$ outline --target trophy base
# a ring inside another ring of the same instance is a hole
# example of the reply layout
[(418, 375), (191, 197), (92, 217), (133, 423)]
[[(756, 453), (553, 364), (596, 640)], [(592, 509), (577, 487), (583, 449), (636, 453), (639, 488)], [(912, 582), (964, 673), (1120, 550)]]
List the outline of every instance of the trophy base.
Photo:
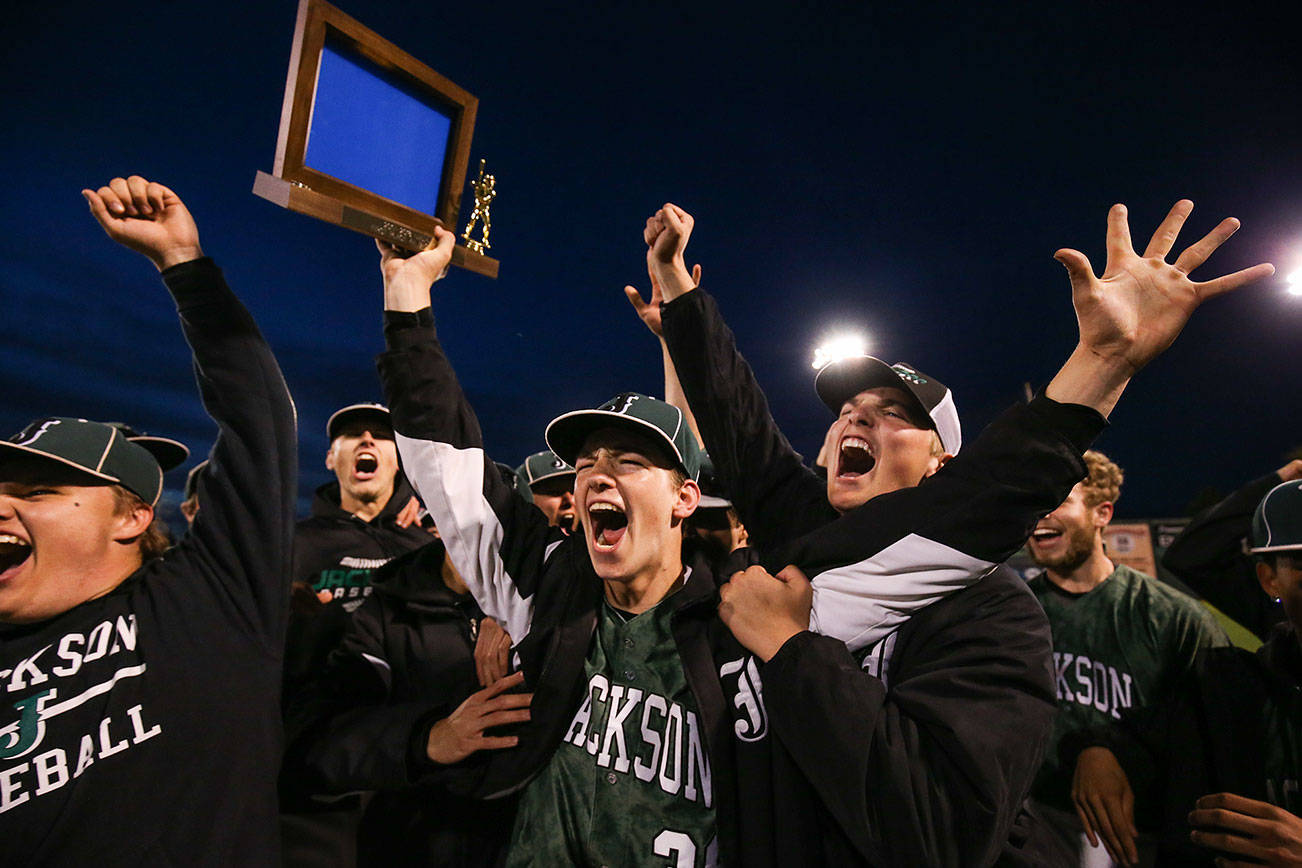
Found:
[[(323, 193), (258, 170), (253, 188), (253, 193), (281, 207), (382, 240), (408, 251), (417, 252), (426, 248), (434, 238), (432, 232), (425, 232), (360, 210)], [(451, 265), (495, 279), (499, 271), (499, 261), (484, 255), (481, 242), (454, 245)], [(430, 218), (433, 224), (444, 225), (435, 218)]]

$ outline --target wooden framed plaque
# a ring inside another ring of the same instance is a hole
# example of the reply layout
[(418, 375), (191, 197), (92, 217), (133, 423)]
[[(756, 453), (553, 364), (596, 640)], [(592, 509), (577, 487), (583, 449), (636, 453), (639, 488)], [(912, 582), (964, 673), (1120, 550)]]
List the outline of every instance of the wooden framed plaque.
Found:
[[(478, 100), (447, 78), (323, 0), (300, 0), (272, 174), (258, 171), (252, 192), (283, 207), (375, 237), (415, 252), (427, 246), (437, 225), (455, 233), (465, 183)], [(452, 264), (494, 278), (500, 263), (459, 243), (454, 250)]]

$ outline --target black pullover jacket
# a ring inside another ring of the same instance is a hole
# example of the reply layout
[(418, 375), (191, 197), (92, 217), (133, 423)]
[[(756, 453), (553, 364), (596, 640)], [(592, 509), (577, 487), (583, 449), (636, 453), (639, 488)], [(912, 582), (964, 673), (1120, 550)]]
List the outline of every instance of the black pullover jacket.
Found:
[(280, 673), (287, 609), (297, 450), (294, 407), (275, 359), (251, 317), (227, 287), (217, 267), (207, 258), (169, 268), (162, 276), (177, 305), (204, 406), (219, 430), (198, 494), (202, 506), (189, 534), (162, 557), (145, 564), (115, 590), (38, 624), (0, 627), (0, 688), (12, 711), (0, 714), (0, 865), (270, 866), (280, 864), (276, 820), (276, 775), (281, 752)]

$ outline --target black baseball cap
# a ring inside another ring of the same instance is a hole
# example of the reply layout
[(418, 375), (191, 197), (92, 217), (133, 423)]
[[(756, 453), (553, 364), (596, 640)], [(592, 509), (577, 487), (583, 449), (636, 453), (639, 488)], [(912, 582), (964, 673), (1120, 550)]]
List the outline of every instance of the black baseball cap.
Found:
[(878, 387), (901, 388), (914, 398), (923, 415), (931, 420), (931, 427), (938, 433), (943, 450), (951, 454), (957, 454), (961, 446), (961, 427), (951, 391), (937, 380), (904, 363), (890, 365), (874, 357), (862, 355), (848, 357), (834, 361), (820, 369), (816, 376), (815, 385), (820, 399), (835, 413), (839, 412), (846, 401), (865, 390)]
[(155, 458), (165, 473), (183, 464), (189, 458), (190, 450), (186, 445), (174, 439), (139, 432), (131, 426), (120, 422), (110, 422), (109, 424), (117, 428), (131, 441), (147, 449)]
[(1292, 481), (1279, 484), (1270, 490), (1258, 504), (1252, 520), (1250, 554), (1268, 554), (1273, 552), (1302, 551), (1302, 482)]
[(114, 425), (67, 417), (49, 417), (34, 421), (20, 432), (0, 443), (0, 448), (12, 454), (25, 454), (71, 467), (95, 479), (118, 484), (131, 491), (152, 507), (157, 503), (163, 487), (163, 470), (154, 455), (144, 447), (131, 441)]
[(698, 481), (701, 489), (701, 496), (698, 509), (724, 509), (732, 507), (733, 505), (717, 475), (716, 469), (707, 451), (701, 451), (701, 463)]
[(381, 420), (387, 427), (392, 428), (391, 414), (386, 406), (376, 403), (359, 403), (346, 406), (334, 412), (327, 421), (327, 439), (332, 442), (337, 435), (337, 430), (345, 424), (359, 417), (368, 417)]
[(668, 448), (680, 467), (694, 480), (699, 477), (701, 449), (682, 412), (671, 404), (639, 393), (627, 392), (615, 396), (595, 409), (573, 411), (557, 417), (546, 427), (545, 438), (551, 450), (564, 461), (573, 465), (584, 442), (591, 433), (605, 427), (621, 428), (652, 437)]
[(209, 464), (209, 459), (205, 459), (198, 463), (187, 472), (186, 480), (184, 490), (184, 499), (188, 500), (196, 495), (199, 482)]
[(545, 450), (529, 455), (515, 472), (524, 484), (531, 490), (534, 485), (546, 480), (567, 475), (573, 477), (576, 472), (573, 466), (559, 457), (550, 450)]

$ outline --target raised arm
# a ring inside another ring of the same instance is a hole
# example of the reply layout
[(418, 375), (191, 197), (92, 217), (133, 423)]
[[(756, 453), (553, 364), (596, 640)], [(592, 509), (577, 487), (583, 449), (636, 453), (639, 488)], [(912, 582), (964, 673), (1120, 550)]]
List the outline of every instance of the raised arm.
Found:
[(550, 531), (543, 514), (508, 486), (483, 448), (480, 427), (436, 335), (430, 304), (430, 287), (446, 272), (454, 241), (452, 233), (438, 229), (435, 248), (404, 259), (391, 247), (379, 241), (385, 292), (385, 333), (387, 349), (378, 362), (404, 471), (432, 515), (452, 561), (485, 614), (498, 620), (517, 643), (525, 639), (531, 627), (536, 585), (549, 544)]
[[(218, 427), (218, 434), (199, 490), (203, 506), (188, 536), (168, 558), (187, 558), (208, 583), (222, 604), (279, 658), (287, 609), (297, 468), (295, 410), (276, 360), (249, 313), (228, 288), (215, 264), (203, 255), (195, 222), (177, 194), (161, 184), (133, 176), (115, 179), (97, 190), (82, 190), (93, 215), (111, 239), (146, 256), (158, 268), (177, 305), (183, 332), (192, 350), (194, 368), (203, 405)], [(197, 598), (196, 588), (179, 589), (189, 599)]]
[(1283, 618), (1282, 612), (1261, 589), (1251, 558), (1244, 550), (1243, 543), (1250, 533), (1252, 515), (1257, 505), (1270, 490), (1281, 482), (1302, 479), (1302, 460), (1294, 460), (1274, 472), (1251, 481), (1209, 509), (1197, 515), (1172, 543), (1163, 556), (1162, 564), (1213, 605), (1264, 640), (1268, 637), (1272, 627)]
[(805, 467), (771, 416), (766, 399), (711, 297), (699, 289), (683, 262), (683, 255), (693, 224), (691, 216), (670, 203), (649, 219), (643, 236), (648, 245), (648, 268), (665, 301), (661, 307), (663, 336), (686, 398), (694, 413), (701, 439), (750, 536), (751, 544), (764, 551), (776, 548), (836, 517), (826, 498), (825, 482)]
[[(658, 340), (661, 349), (664, 377), (664, 393), (666, 402), (676, 407), (682, 412), (698, 442), (703, 445), (701, 434), (684, 392), (663, 334), (661, 311), (663, 296), (654, 268), (648, 263), (651, 292), (650, 301), (644, 301), (639, 291), (631, 285), (625, 286), (624, 291), (635, 311), (646, 327)], [(693, 267), (691, 277), (694, 285), (699, 285), (702, 267), (698, 264)], [(648, 259), (652, 253), (648, 249)]]

